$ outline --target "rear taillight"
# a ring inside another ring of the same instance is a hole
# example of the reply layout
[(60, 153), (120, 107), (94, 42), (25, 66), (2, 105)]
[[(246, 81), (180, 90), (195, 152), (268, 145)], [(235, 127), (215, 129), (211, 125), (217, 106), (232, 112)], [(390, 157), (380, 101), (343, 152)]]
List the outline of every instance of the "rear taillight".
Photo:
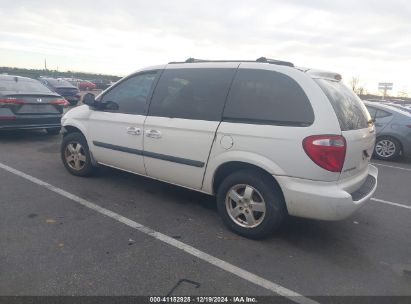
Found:
[(0, 98), (0, 104), (21, 104), (25, 103), (25, 100), (17, 98), (9, 97), (7, 98)]
[(63, 99), (55, 99), (57, 100), (53, 100), (49, 102), (49, 104), (60, 105), (64, 106), (68, 106), (69, 104), (69, 102), (67, 100)]
[(410, 125), (406, 125), (406, 127), (411, 128), (411, 123)]
[(343, 167), (345, 158), (346, 150), (346, 142), (343, 136), (337, 135), (316, 135), (307, 137), (303, 141), (303, 147), (307, 155), (319, 166), (329, 171), (334, 172), (341, 172)]

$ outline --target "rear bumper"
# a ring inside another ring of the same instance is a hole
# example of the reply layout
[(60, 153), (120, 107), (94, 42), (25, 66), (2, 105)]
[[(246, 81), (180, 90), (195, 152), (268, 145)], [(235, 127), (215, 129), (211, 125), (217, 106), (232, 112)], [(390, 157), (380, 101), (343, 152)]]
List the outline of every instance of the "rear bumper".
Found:
[(351, 193), (344, 184), (340, 184), (336, 182), (324, 182), (281, 176), (275, 176), (282, 189), (289, 214), (293, 216), (323, 220), (340, 220), (348, 217), (370, 199), (376, 190), (377, 186), (378, 169), (370, 164), (368, 170), (368, 175), (359, 189)]
[(0, 116), (0, 130), (28, 129), (33, 129), (52, 128), (61, 127), (61, 115), (17, 115), (13, 117), (7, 117), (7, 119), (2, 120), (2, 116)]

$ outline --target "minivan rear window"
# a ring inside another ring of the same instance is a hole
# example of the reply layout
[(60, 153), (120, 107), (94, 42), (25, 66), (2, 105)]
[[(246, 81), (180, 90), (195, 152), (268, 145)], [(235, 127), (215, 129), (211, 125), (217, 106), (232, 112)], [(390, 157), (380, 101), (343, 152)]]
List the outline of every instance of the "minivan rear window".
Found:
[(255, 69), (239, 69), (232, 86), (223, 115), (223, 121), (257, 124), (296, 126), (308, 126), (312, 124), (314, 120), (314, 114), (309, 100), (305, 93), (298, 83), (290, 77), (282, 73), (267, 70)]
[(355, 130), (367, 128), (371, 119), (370, 115), (365, 106), (358, 96), (342, 83), (341, 82), (323, 79), (314, 79), (328, 98), (335, 112), (339, 122), (341, 130), (344, 131)]

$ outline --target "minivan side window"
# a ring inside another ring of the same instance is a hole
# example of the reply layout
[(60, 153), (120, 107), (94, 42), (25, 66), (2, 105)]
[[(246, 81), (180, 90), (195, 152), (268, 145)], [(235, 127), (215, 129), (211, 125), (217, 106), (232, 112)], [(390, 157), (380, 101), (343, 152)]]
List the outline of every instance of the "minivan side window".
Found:
[(223, 120), (226, 121), (262, 124), (284, 125), (291, 126), (307, 126), (312, 124), (314, 120), (314, 113), (308, 98), (297, 82), (287, 75), (274, 71), (255, 69), (239, 69), (232, 85), (223, 116)]
[(225, 101), (228, 93), (229, 87), (236, 69), (228, 68), (185, 68), (183, 69), (168, 69), (164, 70), (156, 87), (150, 106), (148, 115), (154, 116), (215, 121), (220, 121)]
[(105, 105), (104, 110), (106, 111), (130, 114), (136, 114), (145, 115), (147, 112), (148, 102), (149, 96), (153, 88), (158, 71), (150, 71), (148, 72), (144, 72), (131, 77), (121, 82), (105, 94), (102, 98), (101, 102)]

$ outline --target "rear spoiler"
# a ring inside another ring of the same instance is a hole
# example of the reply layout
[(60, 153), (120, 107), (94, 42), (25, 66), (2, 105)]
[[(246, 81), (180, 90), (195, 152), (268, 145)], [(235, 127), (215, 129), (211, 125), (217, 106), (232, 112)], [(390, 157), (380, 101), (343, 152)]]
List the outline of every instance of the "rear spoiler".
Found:
[(342, 75), (334, 72), (331, 72), (319, 70), (317, 70), (309, 69), (305, 71), (307, 74), (313, 78), (318, 78), (325, 79), (333, 81), (341, 81), (342, 79)]

